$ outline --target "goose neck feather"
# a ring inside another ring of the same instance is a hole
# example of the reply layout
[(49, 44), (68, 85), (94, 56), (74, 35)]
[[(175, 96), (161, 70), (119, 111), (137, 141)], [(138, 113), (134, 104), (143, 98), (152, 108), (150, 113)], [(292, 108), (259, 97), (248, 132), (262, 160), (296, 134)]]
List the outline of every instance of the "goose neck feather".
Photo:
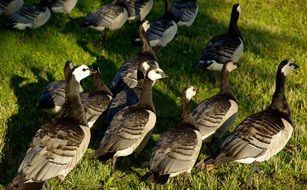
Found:
[(241, 40), (243, 40), (242, 36), (240, 32), (237, 24), (238, 22), (239, 16), (239, 12), (237, 12), (234, 8), (232, 11), (230, 20), (228, 30), (228, 34), (233, 36), (237, 36), (241, 38)]
[(181, 124), (188, 125), (198, 130), (200, 130), (195, 126), (197, 126), (196, 121), (194, 119), (190, 110), (190, 105), (189, 107), (190, 100), (186, 98), (185, 93), (182, 98), (182, 111), (181, 120)]
[(57, 118), (67, 118), (77, 122), (79, 124), (84, 126), (88, 126), (83, 106), (81, 102), (80, 96), (79, 93), (79, 88), (80, 84), (79, 83), (71, 73), (66, 82), (66, 88), (65, 90), (66, 100), (61, 111), (61, 112)]
[(155, 114), (155, 110), (152, 99), (152, 87), (154, 82), (149, 79), (146, 77), (144, 80), (143, 87), (141, 93), (139, 104), (136, 106), (139, 108), (144, 108), (153, 111)]
[(276, 80), (276, 84), (275, 91), (273, 95), (272, 101), (268, 109), (275, 110), (284, 118), (289, 122), (292, 124), (291, 111), (287, 102), (285, 95), (285, 77), (281, 72), (277, 72)]
[(104, 92), (109, 95), (113, 96), (113, 95), (109, 88), (101, 81), (100, 76), (98, 73), (94, 73), (96, 74), (93, 74), (93, 83), (96, 91), (98, 92), (101, 91), (99, 92)]
[(226, 70), (226, 66), (224, 66), (222, 70), (221, 77), (220, 91), (219, 94), (222, 95), (223, 95), (230, 98), (231, 99), (235, 100), (236, 102), (236, 99), (231, 89), (230, 84), (229, 78), (230, 72)]

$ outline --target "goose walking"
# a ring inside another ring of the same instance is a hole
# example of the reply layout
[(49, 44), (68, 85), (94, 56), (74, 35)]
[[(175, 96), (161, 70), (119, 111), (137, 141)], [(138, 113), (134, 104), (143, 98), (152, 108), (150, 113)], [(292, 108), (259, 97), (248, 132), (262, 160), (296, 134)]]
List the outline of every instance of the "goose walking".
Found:
[(78, 1), (79, 0), (53, 0), (52, 3), (51, 10), (56, 13), (61, 13), (70, 14), (72, 10), (76, 5)]
[(23, 6), (20, 10), (11, 16), (6, 20), (5, 25), (8, 28), (15, 28), (21, 30), (25, 30), (23, 29), (30, 28), (35, 29), (42, 26), (43, 25), (48, 21), (51, 15), (50, 6), (51, 8), (51, 0), (41, 0), (39, 4), (27, 5)]
[(24, 4), (24, 0), (0, 0), (0, 15), (4, 15), (8, 16), (13, 14), (19, 10), (23, 5)]
[(147, 15), (148, 15), (151, 10), (153, 6), (153, 0), (123, 0), (126, 1), (127, 7), (128, 16), (128, 20), (132, 20), (143, 21)]
[(170, 5), (169, 0), (165, 0), (165, 13), (163, 17), (152, 22), (144, 21), (143, 24), (143, 28), (145, 29), (147, 37), (152, 48), (153, 47), (159, 48), (164, 47), (171, 41), (172, 41), (176, 34), (178, 28), (173, 16)]
[(186, 26), (188, 27), (192, 25), (196, 17), (198, 12), (198, 8), (197, 1), (195, 0), (176, 0), (172, 5), (171, 9), (173, 16), (174, 14), (174, 19), (178, 26)]
[(101, 32), (102, 41), (103, 40), (104, 40), (106, 33), (107, 29), (108, 30), (112, 31), (117, 30), (123, 26), (127, 20), (128, 18), (128, 13), (126, 9), (126, 5), (123, 0), (118, 0), (114, 2), (115, 3), (105, 5), (100, 8), (100, 9), (86, 17), (84, 21), (81, 23), (81, 27), (89, 27)]
[(169, 177), (173, 177), (178, 175), (184, 173), (189, 175), (195, 163), (199, 153), (202, 144), (202, 140), (200, 132), (195, 121), (190, 112), (189, 107), (189, 103), (191, 99), (196, 93), (196, 88), (192, 86), (185, 89), (184, 94), (182, 100), (182, 111), (181, 122), (177, 126), (170, 129), (166, 132), (162, 134), (159, 141), (153, 151), (150, 161), (149, 168), (151, 172), (145, 174), (144, 178), (151, 180), (156, 183), (163, 184), (167, 182)]
[(192, 115), (197, 123), (201, 133), (202, 139), (209, 142), (213, 136), (220, 138), (232, 124), (235, 120), (238, 110), (238, 106), (237, 101), (231, 89), (229, 80), (229, 76), (231, 72), (237, 68), (237, 64), (233, 62), (229, 62), (224, 64), (221, 75), (221, 79), (220, 92), (212, 97), (203, 101), (193, 110)]
[(97, 65), (94, 65), (92, 69), (93, 69), (94, 72), (92, 76), (93, 78), (93, 84), (95, 88), (95, 91), (91, 93), (82, 93), (81, 96), (81, 101), (84, 107), (85, 112), (88, 125), (91, 128), (100, 116), (107, 108), (112, 98), (112, 93), (106, 85), (101, 81), (100, 72), (100, 71)]
[[(146, 75), (139, 103), (135, 105), (127, 107), (118, 112), (114, 117), (105, 133), (105, 135), (102, 140), (98, 149), (94, 153), (93, 158), (98, 159), (106, 160), (113, 157), (112, 174), (114, 174), (116, 161), (117, 157), (127, 156), (135, 152), (139, 153), (148, 141), (151, 135), (151, 133), (156, 122), (156, 115), (154, 106), (152, 100), (152, 88), (154, 81), (166, 77), (166, 74), (159, 68), (151, 68)], [(142, 67), (148, 67), (149, 65), (145, 62), (139, 66)]]
[(85, 153), (90, 140), (90, 130), (87, 124), (84, 111), (79, 94), (79, 86), (80, 82), (83, 78), (88, 77), (91, 73), (90, 69), (85, 64), (73, 69), (69, 75), (66, 83), (66, 101), (60, 115), (43, 125), (37, 132), (33, 139), (22, 163), (20, 164), (17, 175), (12, 181), (8, 189), (22, 189), (22, 187), (33, 184), (41, 183), (57, 176), (62, 182), (68, 174), (76, 165), (78, 163)]
[(199, 162), (197, 166), (201, 168), (208, 163), (212, 163), (216, 165), (220, 165), (232, 161), (247, 164), (262, 162), (268, 160), (283, 149), (291, 137), (293, 130), (293, 125), (290, 108), (287, 102), (285, 94), (285, 82), (286, 76), (294, 71), (298, 66), (292, 62), (287, 60), (284, 60), (279, 64), (276, 79), (276, 85), (271, 104), (264, 110), (247, 117), (243, 122), (239, 124), (235, 131), (228, 137), (224, 141), (218, 155), (214, 159), (210, 158)]
[[(50, 114), (55, 114), (59, 112), (63, 105), (65, 101), (65, 89), (66, 81), (71, 71), (73, 70), (74, 66), (73, 62), (69, 61), (66, 62), (64, 69), (64, 74), (65, 80), (57, 81), (51, 83), (46, 86), (43, 91), (38, 100), (37, 107), (46, 112)], [(79, 91), (82, 92), (83, 90), (81, 86), (80, 87)]]
[(237, 24), (241, 10), (240, 6), (239, 4), (235, 4), (232, 9), (230, 21), (228, 31), (227, 33), (222, 35), (216, 36), (209, 40), (205, 48), (202, 50), (200, 60), (194, 67), (198, 69), (206, 69), (216, 71), (221, 71), (224, 64), (229, 61), (238, 62), (243, 53), (243, 39), (239, 30)]

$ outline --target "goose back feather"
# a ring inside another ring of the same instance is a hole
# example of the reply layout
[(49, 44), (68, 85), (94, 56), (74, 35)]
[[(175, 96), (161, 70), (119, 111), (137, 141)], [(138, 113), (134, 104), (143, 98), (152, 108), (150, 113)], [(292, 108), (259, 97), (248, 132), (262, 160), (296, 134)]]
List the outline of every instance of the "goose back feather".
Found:
[(11, 15), (18, 11), (23, 5), (24, 4), (24, 0), (1, 0), (0, 3), (0, 15), (7, 15), (5, 16)]

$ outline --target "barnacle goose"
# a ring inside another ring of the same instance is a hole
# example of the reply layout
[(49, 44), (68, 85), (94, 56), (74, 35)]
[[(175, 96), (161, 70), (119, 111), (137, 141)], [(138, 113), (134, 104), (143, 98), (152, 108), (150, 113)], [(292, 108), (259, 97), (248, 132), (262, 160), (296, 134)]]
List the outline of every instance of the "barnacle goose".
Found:
[(6, 20), (5, 25), (8, 28), (16, 28), (20, 30), (23, 30), (27, 28), (31, 28), (34, 29), (39, 27), (45, 24), (49, 19), (51, 15), (50, 9), (51, 5), (51, 0), (41, 0), (39, 4), (27, 5), (23, 6), (19, 11), (12, 15)]
[(230, 72), (231, 72), (237, 68), (237, 64), (233, 62), (229, 62), (224, 64), (221, 75), (221, 79), (220, 92), (212, 97), (203, 101), (193, 110), (192, 115), (197, 123), (202, 135), (202, 139), (206, 141), (210, 141), (212, 136), (221, 137), (234, 121), (237, 115), (238, 110), (238, 106), (237, 101), (231, 89), (229, 79)]
[(92, 75), (93, 79), (93, 84), (95, 88), (95, 91), (90, 93), (82, 93), (81, 96), (81, 100), (84, 107), (85, 112), (89, 127), (91, 128), (100, 116), (107, 108), (112, 98), (112, 93), (106, 85), (101, 81), (100, 72), (100, 71), (97, 65), (93, 65), (92, 68), (95, 73)]
[[(65, 101), (65, 87), (67, 78), (72, 70), (73, 70), (74, 66), (73, 62), (69, 61), (67, 61), (64, 67), (64, 74), (65, 80), (57, 81), (51, 83), (46, 86), (43, 91), (38, 100), (37, 107), (46, 112), (51, 114), (55, 114), (59, 112)], [(79, 91), (82, 92), (83, 90), (81, 86), (80, 87)]]
[(89, 27), (101, 32), (101, 35), (103, 41), (104, 39), (106, 34), (106, 30), (117, 30), (123, 26), (127, 20), (128, 19), (128, 15), (126, 7), (127, 7), (123, 0), (117, 0), (111, 4), (103, 5), (100, 9), (86, 17), (82, 23), (81, 22), (81, 27)]
[(56, 13), (61, 13), (70, 14), (70, 13), (72, 10), (76, 5), (78, 1), (79, 0), (53, 0), (52, 3), (51, 10)]
[[(134, 152), (140, 152), (149, 139), (156, 122), (156, 115), (154, 106), (152, 100), (152, 88), (154, 81), (166, 77), (166, 75), (161, 69), (157, 67), (158, 68), (152, 68), (147, 72), (144, 83), (139, 103), (135, 105), (127, 107), (116, 113), (107, 130), (106, 131), (98, 149), (94, 153), (93, 158), (98, 159), (106, 160), (113, 157), (112, 174), (114, 174), (116, 161), (117, 157), (121, 157), (130, 155)], [(145, 62), (140, 65), (140, 67), (149, 67), (149, 65)]]
[(18, 11), (23, 5), (24, 4), (24, 0), (1, 0), (0, 3), (0, 15), (11, 15)]
[(202, 169), (205, 164), (212, 163), (216, 165), (220, 165), (232, 161), (248, 164), (254, 163), (254, 164), (268, 160), (282, 150), (290, 139), (293, 131), (291, 111), (286, 99), (285, 92), (285, 82), (286, 76), (294, 71), (299, 66), (288, 60), (284, 60), (279, 64), (276, 79), (276, 85), (271, 104), (264, 110), (247, 117), (243, 122), (239, 124), (235, 131), (228, 137), (224, 141), (218, 155), (214, 158), (210, 158), (200, 161), (196, 166)]
[(170, 3), (168, 1), (170, 0), (165, 0), (165, 13), (163, 17), (152, 22), (144, 21), (143, 23), (143, 27), (146, 32), (146, 35), (148, 39), (151, 46), (157, 48), (164, 47), (175, 37), (178, 28), (176, 22), (174, 21), (174, 17), (171, 11)]
[(169, 177), (173, 177), (178, 175), (184, 173), (189, 175), (195, 163), (199, 153), (202, 144), (202, 140), (200, 132), (194, 119), (189, 109), (189, 103), (191, 99), (196, 93), (196, 87), (191, 86), (185, 89), (182, 99), (182, 111), (181, 122), (175, 127), (171, 128), (167, 131), (161, 135), (160, 139), (155, 147), (151, 157), (149, 166), (150, 172), (146, 174), (142, 177), (157, 183), (162, 184), (166, 183)]
[(209, 40), (205, 48), (202, 50), (200, 60), (194, 67), (198, 69), (206, 69), (216, 71), (221, 71), (224, 64), (229, 61), (238, 62), (243, 53), (243, 39), (239, 30), (237, 24), (241, 10), (240, 6), (239, 4), (235, 4), (232, 9), (230, 21), (228, 31), (227, 33), (222, 35), (216, 36)]
[(66, 101), (60, 115), (56, 117), (49, 122), (45, 124), (38, 130), (33, 139), (23, 161), (19, 167), (17, 175), (8, 186), (8, 189), (22, 188), (23, 186), (36, 185), (37, 183), (41, 183), (51, 178), (58, 177), (62, 182), (69, 172), (73, 169), (83, 156), (85, 153), (90, 140), (90, 130), (87, 124), (84, 111), (79, 94), (79, 86), (80, 80), (90, 75), (91, 73), (90, 69), (85, 64), (73, 69), (69, 75), (66, 84)]
[[(146, 37), (144, 29), (140, 25), (139, 31), (139, 35), (142, 41), (142, 48), (139, 54), (135, 57), (128, 60), (119, 70), (114, 79), (112, 83), (114, 87), (113, 90), (116, 95), (110, 103), (105, 121), (107, 124), (110, 123), (115, 114), (120, 110), (127, 106), (133, 105), (139, 102), (140, 97), (144, 81), (144, 77), (151, 66), (152, 67), (159, 67), (156, 56), (154, 52), (150, 46), (148, 41)], [(150, 66), (148, 67), (143, 67), (139, 70), (137, 70), (140, 64), (145, 62)]]
[(172, 13), (174, 16), (174, 20), (177, 24), (179, 26), (186, 26), (188, 27), (192, 25), (196, 17), (198, 12), (198, 8), (197, 1), (195, 0), (176, 0), (172, 5), (171, 9)]

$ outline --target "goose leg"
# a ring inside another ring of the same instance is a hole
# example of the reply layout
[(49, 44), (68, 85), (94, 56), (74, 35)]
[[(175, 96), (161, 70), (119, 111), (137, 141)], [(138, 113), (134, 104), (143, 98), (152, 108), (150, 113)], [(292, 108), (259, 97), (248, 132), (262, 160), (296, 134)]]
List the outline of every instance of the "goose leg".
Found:
[(117, 157), (113, 156), (112, 163), (111, 175), (112, 177), (115, 173), (115, 168)]
[(255, 172), (260, 173), (261, 173), (261, 171), (258, 166), (259, 162), (254, 162), (253, 165), (253, 167), (249, 177), (247, 181), (243, 184), (243, 188), (248, 189), (250, 189), (252, 187), (253, 177), (255, 173)]
[(103, 47), (106, 36), (106, 32), (104, 29), (100, 34), (101, 40), (95, 44), (96, 47), (101, 48)]

